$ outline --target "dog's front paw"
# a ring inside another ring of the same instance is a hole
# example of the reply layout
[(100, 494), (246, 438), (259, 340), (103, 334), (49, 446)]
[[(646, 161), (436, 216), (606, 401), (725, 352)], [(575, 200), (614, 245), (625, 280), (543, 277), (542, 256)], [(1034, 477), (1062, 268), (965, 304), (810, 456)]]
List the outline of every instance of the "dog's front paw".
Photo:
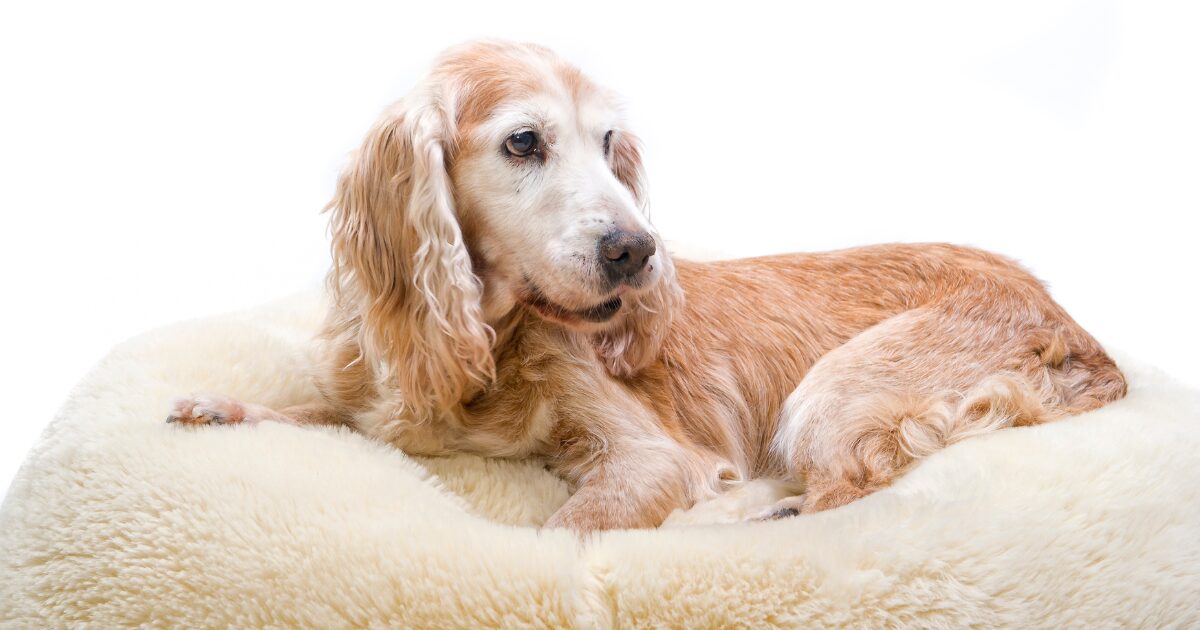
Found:
[(236, 424), (255, 420), (247, 415), (247, 406), (237, 401), (228, 398), (217, 396), (201, 395), (181, 397), (172, 401), (166, 422), (194, 425), (213, 425)]

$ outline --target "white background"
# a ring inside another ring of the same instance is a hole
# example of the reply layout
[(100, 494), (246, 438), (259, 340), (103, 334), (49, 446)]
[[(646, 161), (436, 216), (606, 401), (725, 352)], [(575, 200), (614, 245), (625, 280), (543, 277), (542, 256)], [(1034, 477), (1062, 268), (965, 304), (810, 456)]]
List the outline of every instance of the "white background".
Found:
[(495, 36), (546, 43), (625, 96), (635, 128), (646, 142), (654, 220), (668, 238), (741, 254), (827, 249), (883, 241), (949, 241), (979, 245), (1016, 257), (1049, 282), (1056, 298), (1102, 341), (1138, 355), (1199, 386), (1196, 275), (1200, 262), (1193, 221), (1200, 203), (1200, 4), (1188, 2), (827, 3), (790, 8), (740, 1), (733, 9), (661, 8), (654, 3), (468, 3), (430, 1), (313, 7), (290, 3), (7, 4), (0, 11), (0, 264), (4, 281), (0, 293), (0, 488), (6, 488), (22, 457), (76, 380), (116, 342), (157, 325), (247, 306), (318, 284), (329, 261), (322, 206), (332, 194), (336, 172), (380, 110), (409, 89), (440, 49), (472, 37)]

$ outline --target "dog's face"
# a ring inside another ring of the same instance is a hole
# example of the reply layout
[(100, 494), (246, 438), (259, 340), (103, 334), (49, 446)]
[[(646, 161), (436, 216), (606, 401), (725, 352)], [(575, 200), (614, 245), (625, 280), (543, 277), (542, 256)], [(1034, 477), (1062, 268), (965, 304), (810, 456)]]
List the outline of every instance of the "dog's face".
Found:
[(546, 319), (585, 334), (610, 373), (628, 377), (653, 362), (682, 295), (670, 260), (642, 212), (644, 177), (636, 138), (625, 129), (614, 97), (542, 47), (482, 41), (461, 47), (443, 56), (427, 79), (380, 118), (339, 180), (337, 195), (330, 204), (334, 262), (331, 278), (345, 331), (353, 331), (358, 345), (379, 376), (391, 380), (410, 409), (448, 409), (488, 384), (494, 376), (493, 327), (516, 309), (527, 309)]
[(661, 275), (660, 245), (640, 206), (640, 166), (635, 139), (626, 131), (615, 99), (544, 49), (524, 46), (474, 46), (448, 58), (443, 67), (451, 68), (449, 81), (456, 82), (456, 143), (450, 173), (456, 208), (476, 274), (484, 281), (483, 312), (492, 321), (522, 303), (543, 318), (577, 329), (598, 330), (616, 319), (629, 300), (654, 285)]

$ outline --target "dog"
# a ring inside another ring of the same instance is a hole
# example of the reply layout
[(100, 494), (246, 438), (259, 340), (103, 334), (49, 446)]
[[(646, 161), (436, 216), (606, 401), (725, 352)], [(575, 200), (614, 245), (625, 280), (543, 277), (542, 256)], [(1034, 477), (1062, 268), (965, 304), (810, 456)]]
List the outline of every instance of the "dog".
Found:
[(168, 421), (199, 425), (276, 421), (300, 424), (342, 424), (416, 455), (470, 453), (502, 458), (542, 457), (575, 491), (545, 525), (580, 531), (657, 527), (672, 510), (690, 506), (753, 477), (805, 483), (804, 492), (763, 512), (768, 519), (839, 507), (884, 487), (920, 458), (959, 440), (1001, 428), (1037, 424), (1099, 407), (1126, 394), (1125, 378), (1100, 345), (1054, 302), (1040, 282), (1009, 259), (963, 246), (900, 244), (706, 263), (672, 259), (645, 214), (646, 186), (638, 139), (627, 129), (617, 97), (541, 46), (484, 40), (449, 50), (417, 88), (382, 115), (342, 175), (330, 205), (333, 264), (329, 279), (332, 297), (318, 382), (323, 402), (278, 410), (217, 396), (191, 396), (174, 401)]

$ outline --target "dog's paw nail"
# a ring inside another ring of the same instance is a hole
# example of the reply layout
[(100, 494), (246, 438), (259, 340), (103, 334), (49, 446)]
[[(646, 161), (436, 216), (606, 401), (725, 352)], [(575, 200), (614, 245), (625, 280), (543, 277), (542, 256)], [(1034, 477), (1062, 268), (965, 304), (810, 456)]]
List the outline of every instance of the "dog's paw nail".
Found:
[(751, 521), (763, 522), (780, 520), (801, 515), (804, 511), (801, 506), (797, 505), (795, 501), (787, 501), (786, 503), (778, 504), (760, 512), (748, 519)]
[(191, 426), (216, 425), (229, 425), (241, 423), (245, 420), (245, 414), (244, 407), (236, 401), (217, 397), (180, 398), (172, 402), (172, 408), (168, 410), (167, 422)]
[(770, 515), (769, 519), (779, 519), (797, 516), (801, 513), (798, 509), (792, 507), (788, 507), (777, 510)]

